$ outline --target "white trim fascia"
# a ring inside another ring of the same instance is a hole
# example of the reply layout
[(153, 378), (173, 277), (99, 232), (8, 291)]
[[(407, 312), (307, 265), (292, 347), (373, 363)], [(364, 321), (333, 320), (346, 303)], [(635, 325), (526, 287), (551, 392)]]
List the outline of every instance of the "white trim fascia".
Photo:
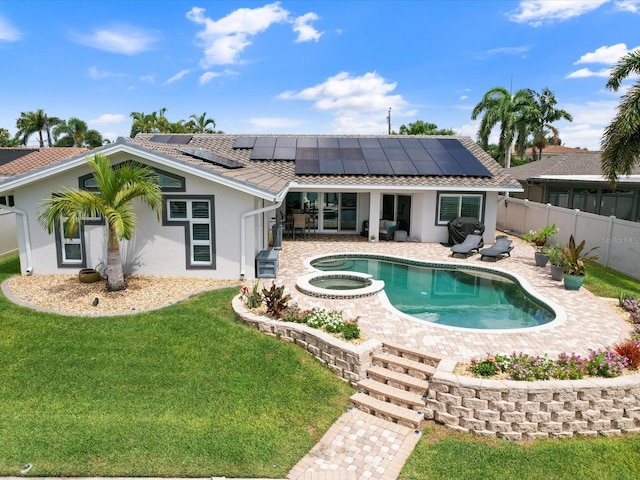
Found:
[[(610, 182), (607, 178), (601, 175), (540, 175), (535, 177), (531, 177), (530, 180), (542, 179), (547, 180), (559, 180), (574, 181), (597, 182)], [(635, 182), (640, 182), (640, 175), (619, 176), (616, 183)]]
[(66, 172), (85, 163), (87, 158), (98, 153), (108, 156), (118, 153), (127, 153), (161, 165), (171, 167), (183, 172), (190, 174), (269, 201), (275, 202), (284, 195), (282, 191), (275, 195), (223, 177), (213, 172), (209, 172), (181, 161), (172, 160), (167, 156), (154, 154), (146, 149), (124, 143), (113, 143), (95, 151), (87, 152), (76, 158), (72, 157), (68, 161), (58, 164), (41, 168), (6, 183), (0, 183), (0, 192), (8, 191), (45, 178)]
[(290, 182), (288, 190), (293, 190), (306, 191), (367, 191), (451, 191), (458, 192), (462, 191), (477, 192), (522, 192), (525, 190), (521, 187), (481, 187), (459, 186), (415, 186), (373, 185), (361, 184), (357, 185), (343, 184), (302, 184), (295, 182)]

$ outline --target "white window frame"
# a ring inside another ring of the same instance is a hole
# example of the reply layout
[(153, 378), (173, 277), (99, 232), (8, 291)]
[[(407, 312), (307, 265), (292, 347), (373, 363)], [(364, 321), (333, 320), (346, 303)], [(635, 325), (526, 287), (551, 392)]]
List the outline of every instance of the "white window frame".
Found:
[[(65, 224), (67, 220), (66, 218), (61, 218), (58, 225), (60, 245), (61, 264), (69, 266), (83, 266), (85, 261), (84, 256), (83, 234), (81, 225), (78, 225), (76, 232), (76, 236), (73, 238), (67, 238), (65, 234)], [(66, 254), (66, 245), (78, 245), (80, 250), (80, 259), (68, 258)]]
[(457, 214), (454, 218), (462, 216), (462, 201), (463, 197), (472, 197), (480, 199), (478, 214), (477, 218), (479, 221), (483, 221), (484, 211), (484, 195), (481, 193), (439, 193), (437, 202), (436, 223), (438, 225), (445, 225), (452, 219), (446, 220), (441, 220), (441, 214), (442, 198), (451, 198), (453, 197), (458, 198), (458, 209)]
[[(214, 204), (213, 197), (209, 196), (203, 197), (194, 196), (190, 197), (165, 197), (166, 203), (166, 214), (165, 225), (183, 225), (185, 228), (185, 252), (187, 263), (187, 268), (215, 268), (214, 229), (213, 217), (214, 211)], [(208, 229), (208, 239), (195, 239), (193, 232), (194, 225), (207, 225)], [(206, 203), (208, 210), (208, 216), (205, 218), (194, 216), (193, 203)], [(186, 207), (186, 216), (182, 217), (178, 217), (172, 216), (172, 211), (171, 206), (176, 203), (184, 203)], [(208, 246), (209, 256), (209, 261), (197, 260), (195, 252), (196, 247)]]

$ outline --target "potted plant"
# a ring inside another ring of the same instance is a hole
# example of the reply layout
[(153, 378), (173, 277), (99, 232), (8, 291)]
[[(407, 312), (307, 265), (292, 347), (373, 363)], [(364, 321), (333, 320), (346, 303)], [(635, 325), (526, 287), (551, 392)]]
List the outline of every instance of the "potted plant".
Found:
[(370, 242), (373, 243), (376, 241), (376, 236), (372, 234), (370, 237)]
[(558, 228), (553, 224), (544, 227), (536, 231), (531, 231), (523, 235), (523, 239), (531, 244), (536, 249), (535, 256), (536, 265), (543, 267), (546, 266), (549, 259), (547, 255), (543, 251), (544, 246), (548, 240), (558, 232)]
[(568, 248), (566, 244), (562, 243), (563, 244), (555, 244), (544, 247), (543, 252), (549, 257), (549, 261), (551, 265), (551, 276), (553, 280), (559, 281), (563, 280), (563, 277), (565, 265), (565, 261), (568, 254), (567, 252)]
[(584, 253), (583, 252), (585, 245), (585, 240), (576, 245), (573, 235), (571, 235), (566, 253), (564, 275), (564, 285), (567, 290), (578, 290), (582, 285), (585, 275), (585, 271), (584, 260), (595, 260), (600, 257), (597, 255), (590, 255), (590, 253), (599, 247), (594, 247)]

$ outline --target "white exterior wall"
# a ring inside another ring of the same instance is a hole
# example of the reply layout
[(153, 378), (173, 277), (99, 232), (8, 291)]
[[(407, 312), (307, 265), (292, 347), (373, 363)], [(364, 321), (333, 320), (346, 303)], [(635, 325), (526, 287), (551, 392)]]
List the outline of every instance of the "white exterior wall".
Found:
[[(190, 195), (214, 195), (213, 223), (215, 269), (188, 269), (186, 264), (185, 235), (185, 226), (163, 225), (154, 212), (137, 200), (134, 204), (137, 220), (136, 234), (130, 241), (121, 243), (121, 251), (126, 274), (162, 275), (207, 278), (236, 279), (240, 277), (240, 220), (243, 213), (258, 208), (255, 197), (221, 185), (162, 166), (157, 166), (162, 170), (185, 177), (186, 193), (167, 192), (168, 197), (186, 197)], [(65, 274), (77, 272), (81, 267), (58, 267), (54, 233), (50, 235), (37, 221), (37, 212), (43, 199), (63, 186), (78, 188), (78, 177), (92, 172), (87, 165), (75, 170), (28, 185), (14, 192), (16, 205), (27, 212), (34, 274)], [(84, 232), (86, 263), (87, 268), (92, 268), (101, 263), (106, 263), (106, 225), (85, 225)], [(247, 218), (245, 274), (248, 279), (254, 277), (254, 260), (262, 239), (257, 239), (256, 228), (262, 220), (261, 216)], [(21, 256), (22, 274), (26, 273), (26, 256), (23, 252)], [(19, 234), (20, 249), (22, 253), (26, 243)], [(112, 162), (117, 163), (128, 158), (118, 156)]]

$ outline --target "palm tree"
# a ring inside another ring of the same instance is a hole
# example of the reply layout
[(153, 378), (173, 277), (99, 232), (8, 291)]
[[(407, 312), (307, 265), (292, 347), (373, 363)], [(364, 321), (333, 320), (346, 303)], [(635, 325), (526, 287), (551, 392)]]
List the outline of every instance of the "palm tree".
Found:
[[(622, 97), (615, 117), (605, 129), (601, 141), (602, 154), (601, 161), (603, 173), (614, 186), (619, 175), (630, 175), (634, 165), (640, 161), (640, 80), (630, 87)], [(606, 88), (617, 92), (623, 82), (630, 74), (640, 74), (640, 49), (625, 55), (613, 66)]]
[(11, 138), (11, 136), (8, 130), (4, 128), (0, 128), (0, 147), (13, 147), (18, 146), (18, 140), (14, 138)]
[(15, 138), (18, 139), (20, 144), (26, 146), (30, 136), (35, 133), (39, 133), (39, 144), (42, 149), (45, 145), (43, 135), (43, 131), (47, 133), (48, 145), (50, 148), (52, 145), (50, 127), (59, 124), (62, 120), (56, 117), (48, 117), (46, 113), (41, 109), (34, 112), (21, 112), (20, 117), (16, 122), (16, 126), (17, 130)]
[(103, 140), (101, 134), (97, 131), (88, 128), (87, 123), (77, 118), (73, 117), (67, 121), (63, 121), (54, 127), (53, 134), (55, 142), (55, 146), (61, 146), (72, 147), (70, 146), (81, 147), (96, 148), (103, 145)]
[[(193, 114), (188, 118), (192, 119), (187, 123), (192, 133), (213, 133), (216, 125), (214, 120), (207, 117), (206, 111), (201, 115)], [(208, 126), (211, 125), (211, 128)]]
[(112, 292), (126, 289), (120, 250), (120, 240), (130, 240), (135, 233), (136, 217), (131, 201), (137, 198), (150, 207), (160, 220), (163, 203), (161, 190), (157, 182), (157, 176), (152, 170), (142, 165), (131, 162), (112, 167), (107, 157), (99, 153), (87, 160), (92, 169), (97, 186), (97, 191), (77, 190), (66, 188), (44, 200), (38, 218), (40, 223), (50, 234), (63, 218), (67, 226), (66, 235), (71, 237), (79, 227), (84, 218), (104, 216), (108, 229), (107, 256), (107, 289)]
[(523, 145), (531, 131), (528, 119), (534, 103), (530, 90), (526, 89), (519, 90), (513, 95), (506, 89), (502, 87), (495, 87), (485, 93), (482, 99), (473, 109), (471, 119), (476, 120), (480, 114), (484, 112), (478, 132), (478, 140), (482, 148), (487, 150), (489, 146), (489, 137), (493, 128), (500, 123), (499, 149), (500, 155), (505, 157), (504, 165), (506, 169), (510, 166), (511, 150), (515, 139), (518, 145)]
[(455, 135), (454, 131), (450, 129), (438, 129), (437, 124), (425, 122), (421, 120), (416, 120), (416, 122), (411, 123), (407, 126), (403, 125), (400, 126), (399, 131), (399, 135)]
[[(533, 159), (536, 160), (535, 148), (538, 148), (538, 160), (542, 158), (542, 150), (548, 145), (547, 135), (551, 132), (553, 136), (552, 144), (555, 145), (559, 144), (559, 131), (551, 124), (557, 121), (564, 119), (571, 122), (574, 118), (567, 111), (555, 107), (557, 101), (554, 93), (546, 87), (539, 93), (531, 90), (532, 97), (535, 104), (535, 108), (530, 109), (532, 117), (530, 120), (533, 133), (533, 140), (532, 147)], [(524, 147), (519, 155), (522, 157), (524, 152)]]

